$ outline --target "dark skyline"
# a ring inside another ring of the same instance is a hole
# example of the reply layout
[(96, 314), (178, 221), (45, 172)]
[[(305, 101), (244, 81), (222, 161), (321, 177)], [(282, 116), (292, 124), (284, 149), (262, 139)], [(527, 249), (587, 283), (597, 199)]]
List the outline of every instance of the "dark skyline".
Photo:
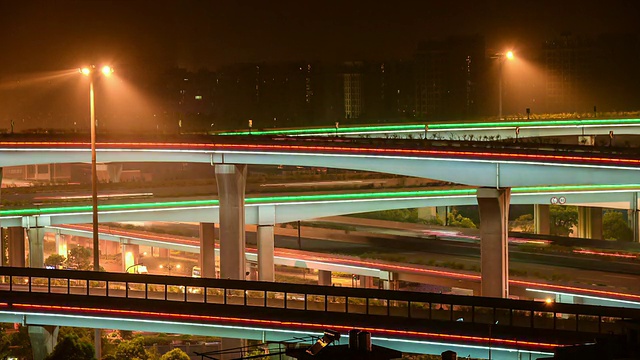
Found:
[(639, 33), (640, 5), (633, 1), (618, 0), (603, 2), (574, 1), (545, 1), (527, 2), (505, 1), (398, 1), (392, 2), (330, 1), (76, 1), (1, 1), (0, 6), (0, 74), (8, 74), (71, 68), (87, 62), (109, 62), (115, 65), (160, 67), (179, 66), (194, 70), (201, 68), (215, 69), (226, 64), (241, 62), (316, 60), (324, 61), (402, 59), (412, 58), (420, 40), (439, 39), (451, 36), (478, 35), (486, 37), (487, 49), (498, 51), (508, 47), (525, 52), (538, 47), (545, 40), (567, 32), (587, 36), (605, 33)]

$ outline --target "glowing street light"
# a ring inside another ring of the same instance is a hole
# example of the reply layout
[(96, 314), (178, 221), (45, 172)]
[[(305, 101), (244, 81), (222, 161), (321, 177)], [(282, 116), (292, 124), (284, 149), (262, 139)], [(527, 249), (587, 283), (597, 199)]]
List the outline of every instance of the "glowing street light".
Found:
[(92, 184), (92, 211), (93, 251), (94, 271), (99, 271), (99, 243), (98, 220), (98, 208), (97, 185), (96, 145), (96, 123), (95, 114), (94, 91), (94, 82), (97, 76), (101, 74), (106, 77), (110, 76), (115, 71), (109, 66), (104, 66), (98, 71), (94, 65), (79, 69), (79, 72), (88, 77), (90, 81), (90, 89), (89, 93), (90, 107), (91, 150)]
[(513, 60), (515, 57), (513, 51), (508, 51), (505, 53), (496, 53), (490, 58), (499, 60), (499, 114), (498, 119), (502, 121), (502, 97), (503, 93), (502, 89), (503, 85), (503, 65), (505, 61), (509, 60)]

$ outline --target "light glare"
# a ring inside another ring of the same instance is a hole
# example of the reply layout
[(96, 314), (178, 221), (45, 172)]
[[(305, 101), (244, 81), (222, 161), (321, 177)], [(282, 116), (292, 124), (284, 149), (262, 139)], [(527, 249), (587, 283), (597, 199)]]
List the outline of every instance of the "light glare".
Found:
[(514, 59), (514, 53), (512, 51), (508, 51), (506, 54), (506, 58), (510, 60)]
[(109, 66), (106, 66), (102, 67), (102, 73), (106, 76), (110, 76), (113, 72), (114, 70)]
[(91, 70), (87, 67), (83, 67), (85, 68), (81, 68), (80, 71), (83, 75), (88, 76), (91, 72)]

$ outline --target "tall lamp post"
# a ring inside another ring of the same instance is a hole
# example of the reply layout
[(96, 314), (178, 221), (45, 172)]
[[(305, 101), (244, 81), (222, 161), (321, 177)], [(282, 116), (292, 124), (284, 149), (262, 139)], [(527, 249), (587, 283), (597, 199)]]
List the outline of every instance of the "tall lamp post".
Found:
[[(94, 92), (94, 82), (97, 76), (101, 73), (105, 76), (109, 76), (113, 73), (113, 69), (109, 66), (104, 66), (98, 71), (94, 65), (78, 70), (84, 75), (89, 77), (90, 87), (89, 95), (90, 97), (90, 119), (91, 141), (91, 156), (92, 178), (92, 221), (93, 243), (93, 253), (94, 271), (99, 271), (99, 244), (98, 221), (98, 208), (97, 185), (96, 145), (96, 124), (95, 115)], [(94, 337), (95, 354), (97, 358), (101, 358), (101, 329), (96, 327)]]
[(94, 90), (94, 82), (96, 78), (100, 73), (105, 76), (109, 76), (113, 73), (113, 69), (109, 66), (104, 66), (99, 70), (98, 71), (94, 65), (80, 69), (81, 73), (89, 78), (90, 86), (89, 96), (90, 104), (90, 120), (91, 142), (91, 146), (92, 194), (92, 221), (93, 243), (93, 253), (94, 271), (99, 271), (99, 243), (98, 220), (98, 208), (97, 185), (96, 145), (96, 124), (95, 113)]
[(505, 61), (514, 59), (514, 55), (513, 51), (508, 51), (504, 53), (498, 53), (494, 54), (491, 58), (493, 59), (497, 59), (499, 63), (499, 113), (498, 120), (502, 120), (502, 101), (503, 89), (502, 91), (503, 85), (503, 65)]

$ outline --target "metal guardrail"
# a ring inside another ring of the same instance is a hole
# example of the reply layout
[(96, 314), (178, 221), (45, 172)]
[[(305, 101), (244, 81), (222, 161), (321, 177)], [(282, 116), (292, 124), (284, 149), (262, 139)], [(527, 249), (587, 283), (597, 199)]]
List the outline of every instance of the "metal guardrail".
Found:
[(466, 323), (505, 326), (543, 330), (599, 334), (621, 333), (624, 329), (619, 320), (640, 319), (640, 309), (633, 309), (495, 298), (428, 293), (335, 287), (279, 283), (148, 275), (28, 268), (0, 267), (0, 292), (40, 294), (61, 294), (86, 296), (175, 301), (179, 302), (303, 310), (336, 314), (340, 313), (449, 322), (462, 321)]

